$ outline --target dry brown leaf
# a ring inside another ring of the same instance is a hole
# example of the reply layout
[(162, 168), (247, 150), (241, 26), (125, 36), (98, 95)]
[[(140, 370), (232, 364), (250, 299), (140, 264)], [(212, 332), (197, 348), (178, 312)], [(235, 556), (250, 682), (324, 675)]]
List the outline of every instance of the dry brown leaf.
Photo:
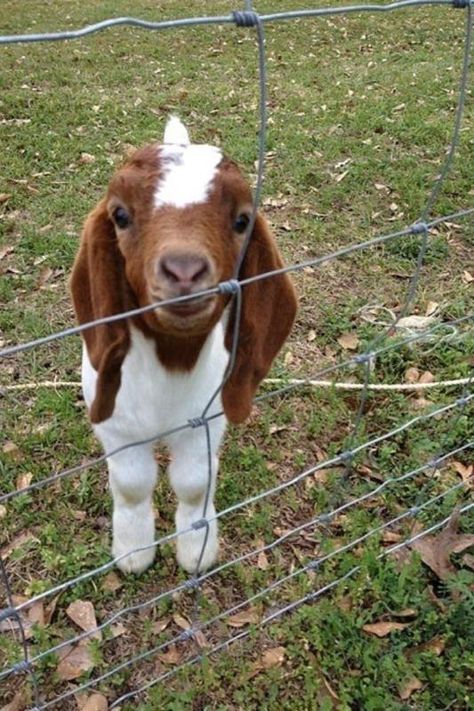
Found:
[(2, 505), (0, 505), (0, 520), (4, 518), (5, 517), (7, 513), (7, 509), (6, 506)]
[(456, 569), (450, 560), (451, 553), (459, 553), (474, 545), (474, 534), (461, 534), (457, 531), (459, 516), (459, 511), (455, 511), (444, 529), (437, 535), (429, 535), (419, 539), (410, 544), (410, 547), (418, 552), (422, 560), (441, 580), (445, 580), (455, 573)]
[(402, 610), (397, 612), (392, 613), (394, 617), (403, 618), (409, 618), (416, 617), (418, 614), (417, 610), (413, 608), (406, 608)]
[(314, 330), (310, 330), (307, 335), (307, 341), (310, 342), (314, 341), (316, 338), (316, 333)]
[(468, 284), (474, 282), (474, 277), (468, 270), (464, 270), (463, 272), (462, 279), (464, 283)]
[(56, 669), (56, 672), (61, 680), (68, 681), (73, 680), (79, 677), (85, 672), (90, 671), (94, 666), (92, 656), (89, 650), (87, 642), (80, 642), (76, 647), (69, 646), (59, 652), (61, 659)]
[(439, 307), (439, 303), (430, 300), (427, 303), (425, 315), (427, 316), (431, 316), (435, 314), (438, 311)]
[(387, 636), (392, 632), (401, 630), (406, 628), (410, 623), (403, 623), (387, 621), (382, 621), (376, 623), (363, 625), (362, 629), (369, 634), (374, 635), (381, 638)]
[(401, 699), (405, 700), (409, 699), (413, 692), (422, 688), (423, 686), (422, 682), (415, 677), (413, 677), (404, 684), (400, 690), (399, 694)]
[(203, 630), (196, 630), (193, 635), (196, 642), (201, 649), (209, 648), (210, 646), (209, 642), (208, 641), (202, 631)]
[(117, 623), (110, 626), (110, 631), (113, 639), (114, 639), (127, 633), (126, 627), (121, 623)]
[(466, 465), (458, 461), (453, 461), (452, 465), (457, 473), (461, 476), (463, 482), (467, 483), (469, 487), (474, 486), (474, 479), (473, 475), (474, 471), (474, 464)]
[(401, 534), (387, 530), (385, 530), (382, 535), (382, 539), (384, 543), (398, 543), (402, 538)]
[(33, 603), (27, 610), (27, 615), (29, 620), (32, 624), (36, 624), (41, 627), (44, 627), (46, 623), (46, 619), (44, 606), (42, 601), (40, 600)]
[(165, 630), (166, 628), (169, 624), (171, 620), (171, 618), (167, 617), (169, 618), (164, 618), (155, 622), (152, 627), (151, 629), (152, 633), (157, 634), (158, 634)]
[(30, 484), (34, 475), (30, 472), (25, 472), (20, 474), (19, 474), (16, 480), (16, 489), (17, 491), (21, 489), (27, 488)]
[(276, 666), (280, 666), (283, 662), (285, 658), (286, 652), (284, 647), (279, 646), (279, 647), (272, 648), (265, 651), (258, 663), (260, 664), (262, 668), (267, 669)]
[(177, 613), (173, 615), (173, 620), (177, 626), (184, 630), (187, 630), (191, 628), (191, 624), (185, 617)]
[(110, 571), (105, 577), (102, 583), (102, 590), (109, 592), (114, 592), (121, 588), (123, 584), (118, 575), (114, 571)]
[(269, 565), (269, 562), (267, 557), (264, 551), (262, 551), (258, 554), (257, 561), (257, 567), (261, 570), (267, 570)]
[(82, 707), (80, 711), (108, 711), (108, 703), (106, 697), (100, 694), (95, 693), (90, 696)]
[(18, 460), (21, 455), (19, 448), (15, 443), (11, 441), (6, 441), (2, 448), (3, 453), (13, 459)]
[(80, 164), (89, 164), (95, 162), (96, 159), (94, 155), (85, 152), (83, 153), (82, 153), (80, 158), (79, 161)]
[(406, 370), (405, 375), (405, 382), (410, 383), (417, 383), (420, 376), (419, 370), (415, 367), (411, 367)]
[(419, 383), (429, 383), (434, 382), (435, 379), (433, 374), (429, 371), (425, 371), (420, 377), (419, 379)]
[(258, 622), (260, 618), (259, 610), (255, 607), (252, 607), (247, 610), (238, 613), (227, 619), (227, 624), (233, 627), (239, 628), (249, 624), (254, 624)]
[(0, 193), (0, 204), (2, 204), (8, 201), (12, 196), (11, 194), (4, 193)]
[(44, 615), (45, 615), (45, 625), (49, 625), (51, 621), (57, 606), (58, 601), (60, 596), (58, 594), (57, 596), (53, 598), (47, 607), (46, 607)]
[(23, 689), (17, 692), (12, 700), (4, 706), (1, 707), (0, 711), (23, 711), (26, 707), (26, 703)]
[(359, 344), (359, 340), (356, 334), (347, 333), (341, 335), (337, 340), (340, 346), (346, 350), (356, 350)]
[(415, 654), (427, 652), (433, 653), (437, 656), (439, 656), (444, 652), (446, 644), (443, 638), (439, 637), (434, 637), (429, 641), (408, 649), (406, 653), (409, 659)]
[(179, 663), (181, 659), (181, 654), (175, 644), (171, 644), (167, 652), (157, 655), (159, 660), (166, 664), (175, 665)]
[[(91, 602), (87, 601), (77, 600), (69, 605), (65, 612), (71, 620), (84, 631), (88, 632), (97, 629), (97, 624), (94, 607)], [(91, 638), (101, 639), (102, 635), (100, 631), (98, 631), (90, 635)]]

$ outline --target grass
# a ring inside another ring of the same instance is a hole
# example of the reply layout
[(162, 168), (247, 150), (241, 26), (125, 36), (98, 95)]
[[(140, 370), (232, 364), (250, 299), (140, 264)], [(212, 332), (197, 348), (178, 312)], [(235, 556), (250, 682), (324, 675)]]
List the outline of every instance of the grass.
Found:
[[(255, 170), (258, 92), (254, 33), (225, 26), (150, 33), (120, 27), (75, 42), (1, 47), (0, 140), (2, 155), (0, 218), (0, 326), (4, 346), (48, 334), (73, 323), (66, 283), (84, 218), (102, 192), (114, 167), (128, 149), (159, 138), (168, 112), (182, 115), (196, 141), (218, 143), (253, 176)], [(450, 141), (462, 58), (465, 13), (448, 8), (427, 7), (379, 15), (366, 14), (266, 25), (269, 116), (268, 154), (263, 203), (287, 262), (301, 261), (410, 224), (419, 218)], [(460, 554), (453, 558), (458, 572), (444, 583), (414, 554), (377, 558), (391, 544), (444, 518), (469, 495), (459, 491), (422, 510), (416, 521), (408, 518), (255, 601), (253, 614), (259, 619), (346, 574), (356, 564), (361, 570), (326, 594), (197, 665), (190, 666), (122, 707), (123, 711), (263, 709), (421, 710), (474, 708), (470, 675), (474, 663), (472, 563)], [(280, 483), (347, 446), (384, 433), (423, 411), (418, 396), (408, 393), (369, 394), (357, 434), (351, 439), (360, 399), (351, 391), (302, 390), (259, 403), (249, 423), (228, 433), (222, 456), (217, 505), (222, 509)], [(295, 329), (273, 370), (276, 377), (301, 377), (352, 355), (337, 342), (343, 333), (357, 334), (361, 351), (382, 329), (364, 319), (367, 305), (398, 312), (419, 252), (419, 238), (401, 238), (294, 276), (301, 303)], [(17, 497), (0, 510), (3, 555), (15, 596), (29, 597), (109, 560), (111, 508), (103, 465), (31, 494)], [(319, 514), (373, 490), (379, 483), (473, 439), (472, 409), (431, 419), (358, 455), (349, 474), (341, 466), (325, 470), (221, 521), (222, 562), (252, 551)], [(261, 557), (230, 567), (203, 584), (199, 610), (203, 623), (322, 554), (326, 555), (461, 481), (450, 461), (438, 473), (425, 472), (381, 492), (319, 526), (310, 526)], [(77, 388), (3, 393), (2, 401), (1, 492), (14, 491), (22, 477), (40, 478), (99, 454)], [(163, 547), (153, 568), (141, 577), (118, 577), (118, 590), (104, 574), (58, 595), (48, 624), (33, 626), (28, 644), (32, 655), (78, 633), (65, 611), (72, 600), (92, 601), (99, 622), (125, 607), (146, 601), (183, 581), (170, 544)], [(58, 679), (56, 654), (45, 657), (36, 668), (46, 700), (181, 632), (178, 615), (192, 618), (195, 598), (188, 592), (158, 601), (144, 612), (126, 615), (119, 635), (108, 629), (102, 642), (93, 641), (94, 669), (71, 683)], [(228, 2), (171, 0), (159, 11), (145, 0), (105, 2), (4, 0), (0, 32), (9, 33), (75, 27), (111, 16), (131, 14), (149, 19), (229, 12)], [(439, 319), (450, 320), (472, 312), (473, 289), (464, 272), (471, 270), (474, 233), (470, 220), (441, 226), (433, 234), (410, 313), (425, 315), (431, 301), (439, 305)], [(473, 365), (474, 335), (466, 325), (451, 339), (388, 351), (376, 359), (375, 382), (402, 383), (410, 366), (439, 380), (466, 377)], [(0, 362), (1, 384), (79, 379), (80, 339), (66, 339)], [(470, 91), (458, 154), (432, 214), (446, 214), (471, 205), (473, 149)], [(177, 646), (174, 655), (155, 655), (109, 678), (99, 688), (110, 700), (177, 666), (200, 650), (190, 641)], [(158, 536), (172, 531), (174, 502), (164, 476), (156, 491)], [(0, 657), (8, 665), (23, 655), (15, 634), (4, 630), (0, 638)], [(0, 698), (9, 701), (20, 690), (31, 701), (29, 681), (20, 675), (0, 683)], [(204, 632), (210, 647), (243, 630), (221, 621)], [(380, 639), (367, 633), (364, 624), (393, 620), (407, 625)], [(436, 389), (425, 396), (437, 407), (453, 401), (459, 390)], [(285, 656), (264, 669), (265, 652), (282, 647)], [(338, 371), (337, 379), (362, 381), (362, 369)], [(405, 685), (416, 676), (421, 686), (403, 700)], [(461, 531), (473, 531), (472, 517), (461, 518)], [(274, 1), (257, 2), (259, 11), (275, 10)], [(467, 467), (472, 460), (468, 451), (456, 458)], [(80, 708), (73, 697), (59, 708)], [(301, 7), (297, 0), (288, 0), (284, 8)]]

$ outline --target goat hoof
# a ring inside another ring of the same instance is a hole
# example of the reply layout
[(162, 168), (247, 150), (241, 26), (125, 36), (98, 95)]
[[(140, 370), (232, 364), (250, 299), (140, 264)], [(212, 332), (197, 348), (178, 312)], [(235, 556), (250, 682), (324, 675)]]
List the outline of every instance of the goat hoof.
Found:
[[(155, 555), (155, 548), (148, 549), (144, 551), (135, 552), (125, 555), (127, 551), (119, 547), (114, 545), (112, 553), (113, 553), (114, 558), (121, 558), (116, 563), (117, 567), (125, 574), (138, 574), (143, 573), (146, 569), (150, 567), (153, 562)], [(120, 557), (124, 555), (125, 557)]]
[(202, 549), (203, 544), (202, 540), (190, 542), (185, 535), (182, 539), (178, 537), (177, 546), (177, 559), (179, 564), (184, 570), (190, 574), (194, 574), (204, 572), (216, 562), (218, 554), (218, 542), (217, 537), (213, 540), (210, 536), (207, 542), (203, 554)]

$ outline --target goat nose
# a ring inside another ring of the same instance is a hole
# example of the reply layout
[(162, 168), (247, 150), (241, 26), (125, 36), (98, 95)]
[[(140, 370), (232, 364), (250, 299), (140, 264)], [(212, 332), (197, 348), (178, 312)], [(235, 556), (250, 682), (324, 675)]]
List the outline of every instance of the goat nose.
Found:
[(178, 255), (164, 255), (159, 262), (159, 270), (168, 282), (182, 286), (190, 286), (194, 284), (199, 284), (208, 274), (210, 270), (210, 266), (208, 260), (202, 256), (185, 254)]

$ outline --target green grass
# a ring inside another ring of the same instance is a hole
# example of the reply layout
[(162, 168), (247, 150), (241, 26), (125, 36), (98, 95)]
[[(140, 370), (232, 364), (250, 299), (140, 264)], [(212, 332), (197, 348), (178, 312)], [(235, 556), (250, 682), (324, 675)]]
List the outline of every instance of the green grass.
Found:
[[(84, 218), (103, 191), (114, 167), (130, 147), (159, 139), (170, 111), (181, 115), (196, 141), (218, 143), (254, 178), (258, 127), (257, 51), (253, 32), (224, 26), (150, 33), (122, 27), (69, 43), (8, 46), (0, 48), (0, 142), (1, 154), (0, 249), (13, 248), (0, 261), (0, 339), (4, 346), (44, 335), (74, 323), (66, 285)], [(263, 203), (287, 262), (299, 262), (408, 225), (419, 218), (450, 142), (462, 59), (465, 13), (450, 8), (426, 7), (379, 15), (364, 14), (266, 25), (268, 74), (268, 151)], [(376, 557), (393, 542), (380, 534), (260, 598), (255, 605), (260, 618), (330, 583), (358, 565), (361, 571), (327, 593), (198, 665), (189, 666), (121, 709), (212, 711), (255, 709), (302, 711), (313, 709), (425, 711), (474, 708), (470, 676), (474, 663), (473, 572), (461, 554), (453, 557), (458, 573), (444, 584), (415, 555)], [(350, 391), (312, 389), (261, 402), (248, 424), (227, 433), (216, 500), (219, 510), (287, 480), (343, 448), (382, 434), (420, 413), (413, 393), (370, 393), (357, 434), (351, 438), (360, 396)], [(418, 256), (419, 238), (409, 236), (293, 276), (301, 303), (295, 329), (273, 370), (274, 377), (303, 377), (352, 355), (337, 342), (342, 334), (356, 333), (362, 351), (383, 329), (364, 320), (364, 306), (399, 310)], [(14, 594), (29, 597), (109, 560), (111, 503), (107, 491), (105, 467), (101, 465), (39, 491), (13, 499), (0, 514), (1, 547), (4, 555)], [(434, 455), (471, 441), (474, 430), (472, 408), (429, 420), (358, 455), (348, 473), (341, 466), (326, 470), (221, 521), (222, 561), (245, 554), (324, 512), (373, 490), (382, 481), (414, 469)], [(449, 462), (437, 473), (426, 472), (401, 482), (321, 525), (309, 527), (266, 554), (266, 563), (252, 558), (222, 572), (204, 583), (199, 609), (203, 623), (318, 556), (325, 555), (461, 481)], [(0, 451), (1, 493), (16, 489), (19, 477), (31, 474), (33, 482), (101, 453), (89, 427), (77, 387), (4, 392), (0, 403), (3, 441), (17, 445), (15, 452)], [(111, 16), (134, 15), (150, 19), (228, 13), (233, 7), (216, 0), (154, 4), (142, 0), (93, 3), (74, 0), (3, 0), (0, 33), (53, 30), (80, 26)], [(100, 622), (124, 607), (146, 601), (186, 579), (175, 563), (173, 546), (163, 546), (152, 569), (139, 577), (120, 577), (121, 588), (109, 591), (102, 576), (59, 594), (49, 625), (34, 627), (27, 644), (34, 655), (77, 633), (65, 610), (74, 599), (91, 600)], [(449, 320), (473, 312), (473, 287), (462, 274), (472, 268), (473, 221), (458, 221), (431, 233), (426, 259), (410, 313), (424, 315), (430, 302), (439, 303), (440, 319)], [(46, 657), (37, 667), (43, 693), (48, 699), (181, 632), (174, 619), (158, 634), (153, 623), (176, 614), (193, 617), (193, 594), (182, 593), (122, 619), (123, 634), (94, 642), (94, 669), (70, 684), (57, 679), (57, 656)], [(473, 329), (463, 325), (452, 338), (390, 350), (376, 358), (375, 382), (403, 383), (408, 367), (431, 372), (437, 380), (466, 377), (473, 367)], [(0, 384), (79, 379), (80, 339), (66, 339), (0, 362)], [(473, 152), (471, 94), (469, 90), (458, 155), (432, 215), (445, 214), (471, 205)], [(175, 667), (177, 661), (153, 656), (99, 685), (110, 700)], [(173, 531), (174, 501), (164, 476), (156, 489), (157, 535)], [(418, 526), (427, 527), (449, 515), (455, 505), (470, 499), (460, 490), (421, 511)], [(0, 658), (5, 665), (22, 658), (21, 646), (11, 631), (0, 634)], [(406, 627), (380, 639), (364, 632), (363, 625), (382, 620), (407, 622)], [(9, 701), (21, 688), (29, 699), (29, 682), (19, 675), (0, 684), (0, 698)], [(204, 631), (211, 647), (242, 631), (221, 622)], [(257, 671), (266, 649), (276, 647), (286, 650), (281, 666)], [(436, 407), (451, 402), (460, 391), (440, 388), (424, 394)], [(257, 2), (259, 12), (303, 7), (298, 0)], [(388, 530), (400, 541), (418, 528), (414, 519), (405, 519)], [(363, 381), (363, 370), (357, 366), (335, 373), (339, 380)], [(181, 662), (200, 651), (189, 641), (177, 646)], [(404, 701), (402, 689), (415, 676), (422, 686)], [(473, 531), (472, 516), (461, 519), (462, 531)], [(468, 450), (456, 458), (467, 466), (473, 461)], [(74, 698), (60, 708), (78, 709)], [(91, 163), (80, 159), (85, 152), (95, 157)]]

